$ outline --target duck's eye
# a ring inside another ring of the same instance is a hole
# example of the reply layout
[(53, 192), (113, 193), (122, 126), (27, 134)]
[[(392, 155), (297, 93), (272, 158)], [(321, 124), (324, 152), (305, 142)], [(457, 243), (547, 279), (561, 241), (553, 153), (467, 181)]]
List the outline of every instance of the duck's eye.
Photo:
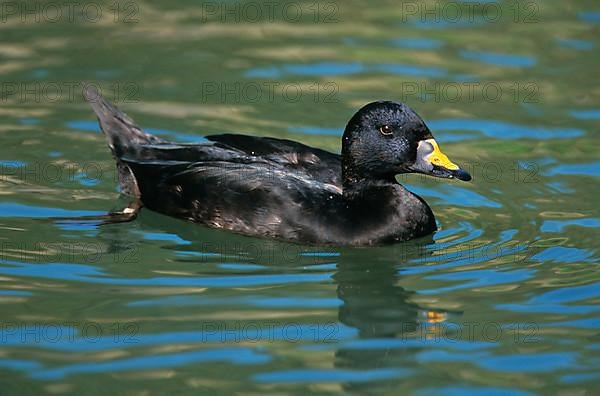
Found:
[(379, 130), (383, 135), (391, 135), (393, 132), (393, 130), (391, 126), (388, 125), (384, 125), (380, 127)]

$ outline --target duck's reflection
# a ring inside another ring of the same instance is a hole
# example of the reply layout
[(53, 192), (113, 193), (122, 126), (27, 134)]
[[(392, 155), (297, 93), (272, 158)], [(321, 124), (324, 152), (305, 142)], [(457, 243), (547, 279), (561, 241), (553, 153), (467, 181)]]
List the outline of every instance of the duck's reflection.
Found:
[[(373, 373), (390, 368), (398, 369), (407, 366), (405, 349), (393, 345), (388, 348), (386, 340), (405, 340), (414, 337), (426, 312), (410, 299), (414, 293), (406, 290), (399, 285), (400, 278), (397, 271), (410, 256), (425, 251), (412, 244), (413, 252), (407, 252), (404, 245), (387, 248), (380, 248), (342, 255), (339, 260), (338, 271), (335, 277), (338, 298), (344, 302), (339, 309), (339, 320), (342, 324), (358, 329), (359, 340), (349, 343), (342, 342), (336, 351), (334, 365), (338, 370), (352, 370), (358, 373)], [(344, 390), (350, 392), (373, 391), (375, 386), (380, 387), (404, 379), (393, 374), (383, 382), (374, 382), (365, 380), (349, 381), (343, 384)], [(359, 344), (366, 339), (377, 342), (368, 346)]]
[[(309, 270), (314, 265), (329, 264), (334, 272), (333, 279), (336, 285), (336, 294), (341, 303), (338, 309), (338, 319), (341, 324), (357, 330), (358, 339), (342, 339), (332, 347), (336, 349), (333, 365), (336, 369), (363, 372), (389, 368), (402, 368), (410, 365), (407, 349), (398, 346), (397, 340), (407, 340), (419, 337), (423, 322), (431, 322), (444, 315), (442, 311), (436, 312), (420, 307), (413, 301), (414, 293), (401, 287), (399, 269), (413, 259), (431, 253), (425, 246), (433, 242), (431, 238), (387, 247), (365, 248), (320, 248), (283, 244), (273, 241), (250, 238), (197, 226), (156, 214), (149, 214), (139, 219), (140, 231), (171, 233), (187, 243), (177, 246), (178, 251), (182, 250), (217, 255), (209, 260), (222, 261), (226, 258), (243, 257), (246, 262), (274, 268), (283, 264), (288, 268), (304, 268)], [(388, 381), (371, 381), (343, 381), (344, 388), (349, 391), (359, 391), (372, 388), (376, 384), (380, 386)], [(391, 377), (390, 382), (403, 381), (403, 377)], [(366, 345), (363, 341), (377, 341), (373, 344)], [(390, 341), (391, 347), (386, 347), (386, 340)]]
[(379, 338), (396, 337), (405, 333), (415, 331), (419, 309), (417, 305), (408, 301), (412, 293), (398, 286), (398, 261), (388, 257), (379, 256), (375, 260), (367, 254), (362, 258), (351, 255), (341, 255), (338, 265), (338, 271), (334, 278), (337, 284), (337, 297), (344, 302), (339, 309), (339, 320), (344, 324), (358, 329), (361, 338)]

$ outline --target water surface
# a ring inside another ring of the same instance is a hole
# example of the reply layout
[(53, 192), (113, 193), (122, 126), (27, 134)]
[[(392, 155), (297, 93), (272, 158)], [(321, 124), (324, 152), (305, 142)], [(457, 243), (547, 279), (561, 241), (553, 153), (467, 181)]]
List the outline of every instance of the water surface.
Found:
[[(0, 42), (1, 107), (0, 190), (0, 390), (15, 394), (111, 392), (161, 394), (171, 392), (333, 394), (598, 394), (600, 312), (598, 178), (598, 9), (592, 2), (496, 3), (503, 16), (493, 21), (492, 8), (474, 7), (473, 18), (442, 14), (446, 3), (439, 3), (438, 20), (393, 1), (312, 3), (278, 3), (272, 19), (263, 6), (259, 17), (244, 8), (223, 9), (183, 0), (164, 2), (143, 0), (123, 3), (97, 2), (103, 17), (64, 14), (53, 24), (49, 15), (22, 17), (20, 8), (2, 16)], [(81, 81), (92, 81), (150, 132), (180, 142), (201, 141), (206, 134), (233, 132), (289, 138), (337, 152), (344, 124), (359, 106), (374, 99), (402, 100), (420, 113), (451, 158), (474, 174), (471, 184), (404, 174), (398, 180), (430, 202), (441, 229), (431, 237), (398, 245), (373, 248), (323, 248), (260, 240), (204, 228), (144, 210), (135, 222), (98, 227), (96, 223), (57, 222), (50, 217), (95, 215), (127, 204), (118, 194), (111, 155), (81, 94)], [(303, 12), (298, 19), (292, 12), (298, 5)]]

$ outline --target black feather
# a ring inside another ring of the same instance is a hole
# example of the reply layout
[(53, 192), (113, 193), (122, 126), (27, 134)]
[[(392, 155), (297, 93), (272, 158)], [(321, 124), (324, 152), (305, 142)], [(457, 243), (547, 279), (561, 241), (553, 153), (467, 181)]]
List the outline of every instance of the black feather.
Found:
[[(426, 235), (436, 230), (434, 214), (424, 201), (398, 184), (394, 178), (411, 159), (417, 141), (431, 135), (422, 120), (406, 106), (390, 102), (376, 102), (360, 110), (349, 122), (344, 133), (342, 156), (288, 140), (228, 134), (206, 137), (211, 143), (193, 144), (178, 144), (165, 141), (146, 133), (128, 117), (90, 88), (86, 95), (96, 113), (123, 176), (120, 181), (123, 192), (140, 198), (144, 206), (161, 213), (209, 226), (246, 234), (314, 244), (363, 245), (390, 243)], [(401, 127), (396, 137), (383, 136), (377, 131), (381, 122)]]

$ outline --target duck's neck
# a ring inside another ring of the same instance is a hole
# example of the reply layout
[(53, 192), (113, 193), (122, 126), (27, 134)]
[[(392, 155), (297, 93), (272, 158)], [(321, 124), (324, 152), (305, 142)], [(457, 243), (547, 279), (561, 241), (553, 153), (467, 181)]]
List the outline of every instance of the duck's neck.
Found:
[(393, 176), (386, 178), (372, 178), (366, 179), (359, 176), (351, 175), (344, 178), (343, 181), (343, 191), (344, 195), (351, 195), (357, 192), (364, 192), (365, 190), (385, 188), (394, 188), (400, 186)]
[(398, 184), (395, 178), (395, 173), (382, 172), (382, 170), (378, 163), (370, 161), (357, 161), (350, 149), (349, 144), (344, 144), (342, 148), (342, 181), (344, 189), (351, 189), (359, 186), (393, 184), (393, 185)]
[(352, 166), (352, 164), (343, 163), (342, 168), (342, 182), (344, 191), (358, 189), (371, 186), (395, 185), (400, 184), (396, 181), (395, 174), (379, 174), (365, 173), (364, 171), (360, 171), (359, 168)]

